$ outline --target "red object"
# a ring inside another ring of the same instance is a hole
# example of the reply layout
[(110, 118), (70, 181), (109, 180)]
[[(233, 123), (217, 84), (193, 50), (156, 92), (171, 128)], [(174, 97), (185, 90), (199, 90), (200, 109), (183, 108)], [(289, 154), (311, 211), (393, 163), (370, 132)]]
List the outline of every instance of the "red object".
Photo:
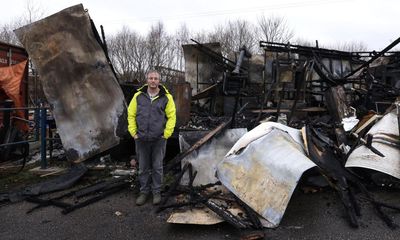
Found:
[[(11, 99), (14, 103), (14, 107), (23, 107), (27, 105), (28, 77), (28, 70), (27, 65), (28, 59), (28, 55), (24, 48), (21, 47), (0, 42), (0, 107), (3, 107), (3, 102), (8, 99)], [(24, 111), (17, 111), (14, 115), (22, 118), (26, 118)], [(22, 130), (27, 130), (26, 124), (17, 123), (17, 126)], [(0, 126), (3, 122), (3, 113), (4, 112), (0, 111)]]

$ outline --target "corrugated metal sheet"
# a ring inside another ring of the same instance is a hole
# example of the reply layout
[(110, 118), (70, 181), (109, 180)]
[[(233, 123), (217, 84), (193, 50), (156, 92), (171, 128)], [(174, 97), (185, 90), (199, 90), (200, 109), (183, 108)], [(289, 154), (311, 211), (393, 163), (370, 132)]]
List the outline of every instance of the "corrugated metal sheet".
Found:
[(345, 166), (348, 167), (359, 167), (371, 169), (385, 173), (400, 179), (400, 149), (399, 132), (396, 113), (394, 111), (387, 114), (369, 130), (367, 134), (371, 134), (373, 136), (372, 145), (386, 157), (381, 157), (374, 153), (368, 148), (366, 146), (362, 145), (357, 148), (351, 153)]
[(53, 114), (57, 124), (59, 134), (69, 160), (76, 161), (82, 161), (96, 154), (106, 150), (119, 143), (120, 138), (127, 130), (126, 105), (122, 91), (109, 65), (104, 52), (99, 43), (95, 38), (88, 13), (81, 4), (66, 9), (39, 21), (15, 30), (16, 34), (28, 52), (40, 74), (43, 88), (48, 101), (53, 106)]
[(283, 216), (291, 196), (303, 172), (315, 166), (313, 162), (305, 156), (303, 145), (301, 141), (301, 134), (299, 130), (289, 128), (280, 124), (267, 122), (262, 124), (246, 134), (239, 140), (224, 159), (217, 167), (217, 177), (228, 189), (259, 214), (269, 222), (262, 224), (267, 227), (277, 227)]

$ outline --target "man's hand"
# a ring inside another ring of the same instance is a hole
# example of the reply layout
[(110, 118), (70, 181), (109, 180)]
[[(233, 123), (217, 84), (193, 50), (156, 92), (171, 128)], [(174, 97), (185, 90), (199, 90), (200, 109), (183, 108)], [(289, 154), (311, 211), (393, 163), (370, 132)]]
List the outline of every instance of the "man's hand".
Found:
[(135, 140), (139, 138), (137, 134), (136, 133), (133, 137)]

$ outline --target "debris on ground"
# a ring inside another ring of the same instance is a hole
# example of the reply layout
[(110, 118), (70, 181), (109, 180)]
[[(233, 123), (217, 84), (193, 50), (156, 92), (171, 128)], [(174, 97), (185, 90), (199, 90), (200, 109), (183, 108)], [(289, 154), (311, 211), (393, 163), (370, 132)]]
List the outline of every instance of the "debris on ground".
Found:
[[(357, 228), (362, 211), (360, 201), (368, 202), (379, 217), (392, 229), (399, 227), (390, 215), (400, 211), (400, 206), (388, 203), (374, 195), (374, 189), (394, 191), (400, 189), (400, 52), (390, 50), (400, 42), (400, 37), (380, 52), (350, 52), (290, 44), (260, 41), (263, 54), (251, 54), (244, 45), (239, 47), (234, 61), (222, 55), (220, 43), (203, 43), (193, 40), (194, 44), (183, 45), (186, 67), (184, 82), (172, 82), (177, 104), (182, 107), (174, 134), (168, 142), (164, 171), (171, 181), (166, 181), (157, 213), (164, 211), (168, 213), (167, 223), (210, 225), (225, 221), (244, 233), (241, 239), (260, 239), (265, 237), (263, 229), (279, 227), (295, 190), (299, 187), (304, 194), (317, 193), (331, 187), (337, 192), (337, 202), (341, 203), (350, 226)], [(42, 174), (44, 180), (19, 189), (0, 193), (0, 202), (12, 203), (25, 200), (36, 204), (28, 213), (47, 206), (60, 207), (62, 215), (70, 213), (130, 187), (138, 191), (136, 177), (138, 170), (133, 141), (126, 132), (126, 102), (135, 90), (134, 84), (118, 84), (104, 42), (100, 38), (88, 14), (81, 5), (77, 5), (15, 31), (41, 74), (41, 81), (56, 124), (57, 138), (50, 138), (51, 145), (43, 151), (32, 150), (24, 157), (22, 165), (48, 158), (54, 166), (62, 162), (69, 167), (65, 172), (58, 170)], [(5, 140), (0, 154), (10, 153), (9, 138), (18, 131), (2, 128), (1, 140)], [(80, 181), (92, 170), (97, 170), (95, 181)], [(115, 211), (115, 216), (122, 216), (124, 211)], [(188, 93), (182, 96), (179, 91)]]

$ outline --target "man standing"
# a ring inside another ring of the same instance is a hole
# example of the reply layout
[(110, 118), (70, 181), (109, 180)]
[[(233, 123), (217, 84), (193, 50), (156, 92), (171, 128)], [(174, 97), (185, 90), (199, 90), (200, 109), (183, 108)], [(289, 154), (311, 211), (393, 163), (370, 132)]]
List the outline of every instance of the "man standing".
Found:
[(163, 159), (165, 155), (166, 141), (172, 134), (176, 123), (176, 108), (172, 96), (164, 86), (160, 84), (160, 73), (154, 70), (147, 72), (146, 78), (147, 84), (140, 88), (137, 93), (133, 96), (128, 108), (128, 129), (130, 133), (135, 140), (136, 152), (139, 164), (140, 195), (136, 200), (136, 205), (143, 205), (147, 200), (152, 190), (153, 195), (153, 204), (156, 205), (160, 203), (161, 199), (161, 194), (160, 194), (163, 176)]

